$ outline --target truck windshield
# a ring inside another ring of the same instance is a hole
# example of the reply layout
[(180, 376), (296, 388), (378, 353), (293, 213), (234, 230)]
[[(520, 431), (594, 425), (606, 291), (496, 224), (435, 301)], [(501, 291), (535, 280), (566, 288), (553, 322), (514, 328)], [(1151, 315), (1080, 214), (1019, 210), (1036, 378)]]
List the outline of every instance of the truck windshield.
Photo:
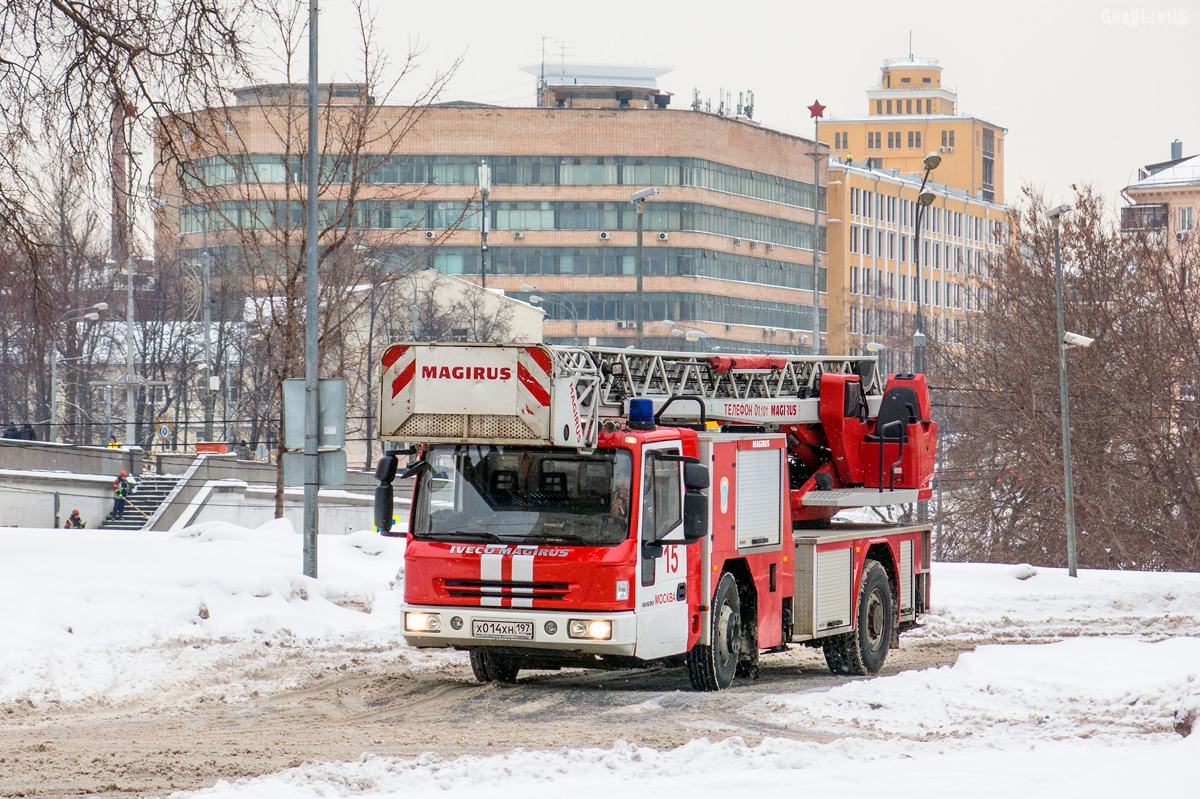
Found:
[(604, 450), (585, 455), (572, 451), (497, 446), (450, 445), (434, 447), (427, 457), (431, 467), (421, 474), (417, 495), (418, 506), (413, 534), (417, 539), (514, 543), (556, 543), (612, 547), (628, 538), (632, 457), (627, 450)]

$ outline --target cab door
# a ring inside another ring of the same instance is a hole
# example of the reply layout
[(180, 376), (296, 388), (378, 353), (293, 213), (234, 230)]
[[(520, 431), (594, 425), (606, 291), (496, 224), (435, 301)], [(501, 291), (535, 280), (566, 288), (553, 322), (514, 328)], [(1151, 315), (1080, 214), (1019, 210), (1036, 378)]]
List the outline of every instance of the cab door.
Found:
[(638, 524), (639, 562), (636, 597), (637, 621), (637, 643), (635, 653), (638, 658), (652, 659), (686, 652), (688, 633), (688, 609), (686, 596), (687, 548), (682, 542), (683, 506), (682, 463), (678, 460), (664, 460), (656, 457), (656, 452), (679, 456), (681, 447), (677, 441), (643, 446), (642, 453), (639, 520)]

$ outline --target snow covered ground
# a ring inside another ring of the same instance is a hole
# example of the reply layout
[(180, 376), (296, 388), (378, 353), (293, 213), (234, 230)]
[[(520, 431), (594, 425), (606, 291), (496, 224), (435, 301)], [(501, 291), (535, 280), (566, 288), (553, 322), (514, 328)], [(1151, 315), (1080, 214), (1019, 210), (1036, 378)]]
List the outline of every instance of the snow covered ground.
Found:
[[(509, 752), (487, 757), (397, 759), (365, 755), (358, 761), (308, 764), (273, 775), (217, 785), (190, 797), (418, 797), (663, 796), (787, 795), (835, 790), (886, 791), (889, 796), (1042, 796), (1200, 795), (1191, 759), (1200, 757), (1200, 733), (1181, 737), (1200, 708), (1200, 574), (1082, 572), (1077, 580), (1056, 569), (941, 563), (935, 567), (933, 611), (913, 637), (1023, 643), (1018, 645), (983, 644), (950, 666), (850, 682), (828, 690), (776, 695), (749, 701), (739, 712), (743, 719), (841, 736), (831, 744), (772, 738), (750, 747), (740, 739), (702, 740), (664, 752), (617, 741), (612, 748)], [(373, 661), (392, 669), (438, 669), (461, 656), (406, 649), (396, 632), (402, 584), (403, 542), (366, 532), (321, 538), (319, 580), (300, 577), (300, 539), (285, 521), (251, 531), (223, 524), (201, 525), (179, 534), (0, 529), (0, 649), (0, 708), (80, 707), (136, 702), (146, 696), (187, 705), (214, 699), (233, 702), (300, 684), (315, 670)]]
[(313, 669), (333, 668), (349, 659), (384, 659), (395, 668), (435, 668), (448, 657), (409, 650), (398, 636), (404, 542), (364, 531), (348, 536), (321, 536), (319, 580), (302, 576), (301, 540), (285, 519), (252, 531), (224, 523), (199, 524), (178, 534), (92, 530), (27, 530), (0, 527), (0, 607), (12, 612), (0, 613), (0, 708), (127, 703), (152, 694), (158, 702), (170, 696), (185, 704), (215, 699), (228, 701), (291, 687), (311, 675)]

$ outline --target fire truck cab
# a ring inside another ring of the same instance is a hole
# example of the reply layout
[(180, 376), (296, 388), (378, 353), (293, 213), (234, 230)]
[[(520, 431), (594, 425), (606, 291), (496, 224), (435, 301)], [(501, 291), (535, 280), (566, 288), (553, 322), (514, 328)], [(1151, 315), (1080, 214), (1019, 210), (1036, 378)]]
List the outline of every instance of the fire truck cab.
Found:
[[(693, 688), (716, 691), (757, 670), (759, 654), (798, 643), (821, 647), (832, 671), (853, 674), (876, 673), (901, 630), (913, 625), (929, 601), (929, 527), (834, 523), (828, 520), (844, 506), (909, 503), (928, 496), (936, 427), (928, 418), (928, 395), (921, 376), (892, 378), (898, 392), (879, 391), (871, 359), (777, 357), (770, 360), (571, 347), (396, 344), (384, 352), (381, 439), (419, 444), (403, 476), (416, 478), (406, 534), (403, 634), (409, 645), (465, 649), (478, 680), (513, 681), (522, 669), (575, 667), (624, 668), (660, 663), (685, 667)], [(392, 488), (399, 457), (393, 452), (379, 461), (376, 518), (382, 534), (392, 535)]]

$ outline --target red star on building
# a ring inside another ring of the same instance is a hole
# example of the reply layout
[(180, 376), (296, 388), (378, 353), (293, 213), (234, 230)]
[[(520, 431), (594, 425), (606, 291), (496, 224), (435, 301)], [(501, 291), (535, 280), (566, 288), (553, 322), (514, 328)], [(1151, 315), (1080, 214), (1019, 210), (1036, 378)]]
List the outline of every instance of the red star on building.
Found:
[(823, 113), (826, 107), (820, 104), (819, 100), (815, 100), (813, 105), (808, 106), (808, 110), (810, 111), (810, 118), (823, 118)]

